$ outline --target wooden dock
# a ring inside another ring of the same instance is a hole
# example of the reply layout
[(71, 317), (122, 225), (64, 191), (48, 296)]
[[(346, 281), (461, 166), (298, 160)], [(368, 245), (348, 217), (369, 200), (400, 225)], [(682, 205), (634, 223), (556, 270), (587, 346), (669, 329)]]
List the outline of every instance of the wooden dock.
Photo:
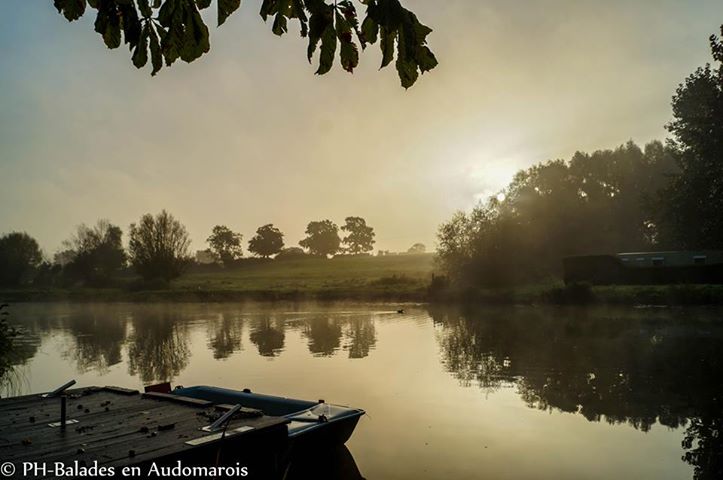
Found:
[[(36, 475), (23, 474), (23, 462), (33, 462), (51, 467), (56, 461), (68, 466), (90, 467), (94, 465), (113, 468), (118, 478), (123, 467), (139, 467), (144, 474), (128, 478), (147, 478), (146, 471), (152, 465), (176, 465), (180, 460), (183, 466), (203, 465), (216, 467), (224, 465), (248, 467), (248, 478), (272, 478), (285, 448), (287, 439), (286, 418), (264, 415), (260, 412), (243, 409), (229, 420), (223, 430), (211, 432), (203, 431), (202, 427), (210, 425), (229, 409), (229, 405), (215, 405), (210, 402), (168, 394), (146, 393), (113, 387), (91, 387), (65, 391), (67, 416), (65, 427), (60, 426), (61, 399), (30, 395), (0, 400), (0, 462), (12, 462), (16, 470), (9, 478), (59, 478), (52, 472), (35, 471)], [(263, 468), (264, 476), (253, 475)]]

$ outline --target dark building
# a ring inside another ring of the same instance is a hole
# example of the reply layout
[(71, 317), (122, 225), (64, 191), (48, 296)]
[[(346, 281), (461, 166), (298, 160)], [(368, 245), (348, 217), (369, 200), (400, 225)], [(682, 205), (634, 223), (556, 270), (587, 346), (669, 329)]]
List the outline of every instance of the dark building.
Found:
[(723, 251), (673, 251), (669, 252), (653, 252), (625, 253), (568, 257), (563, 259), (564, 277), (565, 284), (580, 282), (584, 282), (596, 285), (625, 284), (672, 284), (685, 283), (708, 284), (723, 284)]

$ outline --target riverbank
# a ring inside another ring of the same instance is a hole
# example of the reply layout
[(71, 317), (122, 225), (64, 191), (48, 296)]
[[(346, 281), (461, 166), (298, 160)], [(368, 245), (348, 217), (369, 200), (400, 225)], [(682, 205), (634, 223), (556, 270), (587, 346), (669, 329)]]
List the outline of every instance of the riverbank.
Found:
[(609, 305), (654, 306), (723, 305), (723, 285), (624, 285), (592, 286), (584, 284), (565, 285), (560, 281), (552, 283), (495, 289), (469, 289), (465, 291), (448, 291), (430, 295), (431, 302), (494, 305)]
[(112, 288), (89, 288), (74, 286), (40, 288), (34, 287), (0, 291), (0, 302), (177, 302), (199, 303), (257, 301), (348, 300), (357, 301), (417, 302), (507, 305), (723, 305), (723, 285), (590, 286), (586, 285), (566, 285), (554, 279), (544, 283), (510, 288), (482, 288), (459, 290), (448, 288), (438, 275), (434, 283), (434, 255), (428, 254), (378, 257), (339, 257), (332, 259), (306, 258), (278, 261), (249, 261), (231, 270), (218, 267), (197, 268), (167, 285), (146, 285), (131, 275), (120, 278)]
[(311, 289), (280, 288), (265, 290), (241, 289), (188, 289), (176, 288), (134, 291), (114, 288), (104, 289), (36, 289), (0, 290), (0, 300), (11, 303), (24, 302), (76, 302), (80, 303), (111, 302), (145, 303), (156, 302), (201, 303), (219, 303), (253, 301), (338, 301), (342, 300), (359, 301), (478, 304), (483, 305), (611, 305), (650, 306), (723, 305), (723, 286), (717, 285), (616, 286), (589, 287), (554, 285), (537, 285), (505, 289), (482, 289), (471, 292), (447, 292), (432, 296), (426, 284), (419, 281), (399, 280), (386, 282), (351, 285), (333, 285)]
[(233, 268), (228, 269), (212, 266), (194, 268), (179, 278), (166, 285), (161, 284), (149, 285), (132, 275), (126, 275), (116, 279), (112, 288), (89, 288), (78, 286), (31, 287), (9, 290), (0, 290), (0, 300), (8, 302), (32, 301), (111, 302), (231, 302), (249, 300), (294, 300), (317, 299), (321, 300), (422, 301), (426, 299), (434, 268), (434, 254), (420, 254), (416, 255), (364, 256), (342, 256), (329, 259), (311, 257), (282, 260), (248, 260)]

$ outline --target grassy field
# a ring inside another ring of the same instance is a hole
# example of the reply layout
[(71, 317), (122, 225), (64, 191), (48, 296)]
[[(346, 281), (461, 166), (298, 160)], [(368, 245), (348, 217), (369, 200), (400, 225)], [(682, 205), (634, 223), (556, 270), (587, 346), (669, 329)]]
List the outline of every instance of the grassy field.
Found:
[(553, 279), (537, 284), (507, 288), (476, 288), (461, 290), (436, 290), (431, 293), (429, 287), (435, 269), (434, 254), (375, 257), (339, 257), (331, 259), (309, 258), (261, 261), (246, 261), (234, 268), (195, 268), (170, 284), (153, 288), (138, 282), (136, 277), (129, 275), (119, 280), (117, 288), (96, 289), (80, 287), (67, 288), (0, 290), (0, 300), (13, 302), (22, 301), (132, 301), (220, 302), (249, 300), (295, 300), (299, 299), (421, 301), (486, 304), (578, 304), (663, 305), (723, 305), (723, 285), (703, 285), (611, 286), (564, 285), (561, 281)]
[(425, 299), (434, 268), (434, 254), (429, 254), (375, 257), (361, 256), (357, 257), (343, 256), (331, 259), (311, 258), (245, 262), (235, 268), (195, 268), (170, 284), (159, 288), (148, 288), (137, 284), (137, 279), (128, 277), (120, 281), (125, 285), (117, 288), (25, 289), (0, 291), (0, 297), (5, 301), (229, 301), (248, 299), (271, 300), (313, 298), (323, 299), (398, 300), (420, 301)]
[(275, 293), (283, 295), (294, 293), (316, 296), (333, 295), (331, 296), (387, 294), (415, 295), (427, 289), (434, 267), (434, 256), (430, 254), (375, 257), (339, 257), (331, 259), (307, 258), (288, 260), (253, 263), (233, 269), (207, 272), (190, 272), (174, 282), (172, 289), (190, 292), (194, 291)]

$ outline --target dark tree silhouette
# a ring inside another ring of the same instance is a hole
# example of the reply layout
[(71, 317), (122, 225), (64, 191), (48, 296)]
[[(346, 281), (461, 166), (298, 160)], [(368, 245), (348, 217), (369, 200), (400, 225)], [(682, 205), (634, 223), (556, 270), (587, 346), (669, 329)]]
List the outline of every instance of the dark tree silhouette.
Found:
[(681, 443), (684, 450), (683, 460), (693, 466), (695, 480), (720, 479), (723, 472), (723, 445), (721, 434), (723, 423), (723, 383), (717, 380), (723, 361), (720, 351), (723, 329), (715, 313), (706, 314), (699, 312), (686, 318), (686, 328), (681, 329), (679, 312), (587, 310), (531, 309), (466, 308), (460, 309), (438, 306), (429, 307), (437, 332), (443, 366), (464, 385), (474, 385), (488, 391), (515, 383), (521, 397), (530, 408), (579, 414), (590, 421), (624, 424), (646, 432), (657, 423), (674, 429), (687, 426)]
[(338, 226), (329, 220), (324, 220), (320, 221), (313, 221), (308, 224), (306, 231), (307, 237), (299, 242), (299, 245), (309, 250), (312, 255), (322, 256), (326, 257), (338, 253), (341, 242), (338, 232)]
[(83, 224), (77, 227), (76, 233), (68, 240), (64, 242), (65, 250), (63, 254), (68, 256), (70, 260), (65, 267), (66, 272), (75, 277), (79, 278), (92, 285), (99, 285), (108, 282), (112, 276), (125, 266), (126, 260), (126, 254), (122, 245), (122, 231), (118, 226), (112, 225), (108, 220), (100, 219), (94, 227), (89, 227)]
[(0, 285), (5, 286), (16, 286), (29, 279), (34, 270), (39, 266), (42, 261), (42, 254), (36, 240), (24, 232), (13, 232), (0, 237)]
[(304, 250), (298, 247), (288, 247), (282, 249), (275, 258), (277, 260), (291, 259), (295, 259), (302, 258), (306, 256)]
[(278, 320), (274, 321), (269, 317), (264, 317), (257, 320), (255, 324), (251, 327), (250, 339), (253, 344), (257, 346), (260, 355), (266, 357), (276, 357), (284, 350), (285, 331), (285, 326), (283, 320)]
[[(317, 48), (320, 52), (318, 74), (325, 74), (332, 68), (338, 49), (341, 66), (350, 73), (359, 65), (359, 48), (364, 49), (370, 44), (379, 43), (382, 51), (382, 69), (394, 60), (396, 50), (396, 67), (402, 84), (406, 89), (413, 85), (420, 75), (437, 67), (437, 60), (427, 45), (427, 36), (433, 31), (419, 22), (415, 14), (404, 8), (398, 0), (336, 0), (328, 3), (324, 0), (263, 0), (260, 13), (264, 21), (273, 16), (272, 32), (280, 36), (287, 32), (289, 20), (298, 20), (302, 37), (308, 38), (307, 56), (310, 62)], [(179, 58), (190, 63), (210, 50), (209, 31), (199, 11), (211, 6), (211, 0), (54, 0), (55, 7), (69, 21), (80, 19), (88, 6), (96, 10), (95, 31), (101, 35), (108, 48), (115, 49), (125, 42), (132, 53), (132, 62), (138, 68), (145, 67), (150, 57), (153, 76), (162, 68), (164, 62), (169, 67)], [(241, 0), (217, 0), (217, 18), (219, 27), (240, 6)], [(366, 5), (366, 16), (362, 22), (355, 8), (358, 3)]]
[(190, 359), (189, 336), (188, 327), (179, 314), (172, 309), (161, 306), (157, 306), (145, 312), (143, 316), (134, 316), (131, 323), (133, 330), (128, 340), (128, 366), (130, 375), (139, 375), (142, 382), (146, 383), (162, 381), (171, 381), (185, 369)]
[(242, 338), (244, 321), (242, 317), (222, 312), (217, 319), (210, 318), (208, 322), (209, 337), (208, 344), (209, 348), (213, 350), (214, 359), (225, 359), (232, 355), (233, 353), (242, 349)]
[(257, 229), (256, 234), (249, 242), (248, 249), (253, 253), (264, 258), (280, 253), (284, 245), (282, 232), (271, 224), (267, 224)]
[(658, 247), (657, 239), (656, 212), (648, 208), (648, 203), (666, 183), (676, 168), (671, 152), (659, 142), (650, 143), (644, 151), (630, 142), (614, 150), (598, 151), (592, 154), (578, 152), (567, 162), (560, 160), (539, 164), (517, 174), (501, 195), (490, 198), (486, 204), (480, 204), (469, 214), (459, 213), (441, 227), (438, 234), (439, 246), (437, 252), (442, 266), (456, 283), (493, 286), (520, 283), (560, 274), (561, 258), (570, 255), (639, 251)]
[(422, 243), (414, 243), (407, 251), (407, 253), (412, 254), (422, 254), (426, 253), (426, 246)]
[(373, 249), (375, 233), (372, 227), (367, 226), (365, 219), (358, 217), (346, 217), (345, 224), (340, 228), (349, 234), (343, 240), (344, 248), (345, 252), (355, 255), (369, 252)]
[(232, 265), (234, 261), (243, 256), (241, 244), (242, 240), (242, 235), (231, 230), (227, 227), (218, 225), (213, 228), (211, 236), (208, 237), (207, 241), (211, 247), (211, 251), (227, 266)]
[(189, 252), (190, 241), (185, 227), (170, 214), (164, 210), (155, 217), (149, 213), (142, 217), (137, 225), (131, 224), (129, 232), (129, 257), (131, 263), (142, 277), (147, 280), (159, 279), (164, 281), (168, 281), (179, 276), (190, 261)]
[(713, 59), (718, 64), (715, 68), (708, 65), (698, 69), (679, 86), (672, 102), (674, 119), (667, 127), (672, 135), (676, 158), (680, 167), (680, 172), (663, 195), (663, 219), (668, 226), (671, 241), (688, 248), (720, 248), (723, 241), (723, 153), (723, 41), (713, 35), (710, 40)]
[(308, 339), (308, 347), (310, 352), (315, 356), (332, 356), (340, 346), (342, 331), (341, 326), (337, 320), (323, 316), (309, 318), (305, 322), (302, 334)]

